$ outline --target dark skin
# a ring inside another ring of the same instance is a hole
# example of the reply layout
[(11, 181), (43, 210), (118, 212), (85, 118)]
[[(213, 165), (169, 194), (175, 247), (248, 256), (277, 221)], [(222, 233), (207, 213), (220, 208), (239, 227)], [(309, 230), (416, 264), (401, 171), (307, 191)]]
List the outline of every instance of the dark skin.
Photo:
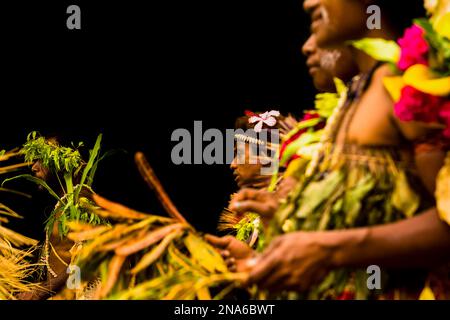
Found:
[[(67, 265), (69, 265), (71, 260), (71, 255), (70, 250), (74, 244), (73, 241), (66, 238), (62, 238), (59, 234), (57, 224), (55, 224), (51, 233), (49, 240), (55, 251), (53, 251), (50, 245), (48, 261), (50, 266), (57, 275), (57, 277), (55, 277), (48, 272), (46, 280), (41, 285), (42, 289), (29, 292), (23, 293), (18, 296), (18, 299), (25, 300), (42, 300), (47, 299), (51, 296), (53, 292), (56, 292), (65, 285), (68, 277), (67, 269)], [(42, 165), (40, 161), (36, 161), (31, 168), (34, 176), (47, 182), (54, 190), (58, 190), (51, 173), (49, 169)]]
[[(333, 74), (345, 81), (349, 81), (357, 72), (357, 68), (352, 58), (350, 49), (346, 47), (342, 47), (338, 49), (330, 50), (320, 49), (317, 45), (315, 36), (311, 35), (307, 40), (302, 47), (302, 51), (307, 59), (306, 63), (313, 80), (314, 85), (317, 90), (323, 92), (335, 92), (336, 89), (333, 80)], [(233, 171), (235, 178), (239, 188), (247, 188), (262, 189), (269, 185), (271, 176), (265, 175), (261, 175), (261, 171), (262, 165), (257, 158), (252, 164), (251, 161), (249, 144), (245, 144), (245, 157), (244, 161), (239, 162), (236, 156), (230, 166)], [(282, 195), (286, 194), (284, 186)]]
[[(332, 51), (319, 48), (315, 36), (311, 35), (307, 40), (302, 47), (302, 51), (307, 59), (306, 63), (316, 89), (323, 92), (335, 92), (336, 90), (333, 79), (335, 76), (346, 82), (350, 80), (353, 76), (357, 74), (357, 67), (351, 55), (351, 50), (347, 47), (341, 47)], [(256, 164), (250, 164), (249, 148), (246, 144), (245, 159), (245, 164), (237, 164), (237, 159), (235, 158), (230, 166), (233, 170), (239, 187), (242, 188), (241, 195), (237, 196), (232, 203), (236, 203), (240, 198), (244, 199), (248, 188), (258, 189), (266, 187), (269, 182), (266, 176), (261, 176), (260, 172), (262, 165), (258, 163)], [(262, 209), (267, 215), (278, 207), (278, 199), (284, 199), (295, 184), (295, 178), (287, 178), (282, 181), (277, 191), (275, 196), (271, 193), (262, 191), (258, 193), (258, 203), (264, 202), (268, 206)], [(248, 202), (240, 203), (241, 207), (239, 212), (244, 212), (248, 206)], [(251, 202), (250, 205), (260, 205)], [(258, 182), (257, 186), (253, 185)]]
[[(331, 269), (343, 267), (366, 267), (373, 264), (378, 265), (383, 268), (416, 268), (431, 267), (440, 265), (450, 259), (450, 237), (449, 226), (439, 219), (436, 210), (432, 209), (420, 215), (400, 222), (368, 228), (361, 228), (343, 231), (311, 232), (296, 232), (281, 236), (274, 240), (261, 256), (254, 263), (255, 267), (251, 269), (248, 283), (258, 283), (261, 287), (276, 291), (289, 289), (296, 290), (305, 290), (322, 278)], [(247, 260), (243, 260), (238, 263), (243, 266)]]
[(260, 174), (263, 167), (257, 156), (251, 156), (250, 144), (246, 144), (242, 144), (245, 148), (244, 155), (243, 159), (239, 160), (237, 155), (233, 160), (230, 167), (233, 171), (234, 177), (235, 175), (235, 180), (239, 188), (245, 188), (249, 187), (256, 188), (264, 188), (268, 186), (270, 182), (271, 176)]
[(316, 37), (317, 45), (322, 48), (329, 49), (340, 48), (346, 41), (360, 39), (368, 36), (376, 38), (385, 38), (394, 39), (397, 33), (390, 26), (390, 21), (386, 21), (386, 15), (381, 14), (381, 29), (375, 29), (369, 30), (366, 25), (368, 16), (366, 10), (369, 5), (377, 4), (377, 1), (369, 0), (303, 0), (303, 9), (311, 16), (311, 31)]
[[(373, 264), (388, 267), (412, 268), (417, 267), (433, 267), (440, 263), (449, 259), (450, 239), (449, 226), (440, 220), (435, 207), (417, 216), (398, 222), (375, 227), (353, 229), (342, 231), (310, 232), (296, 232), (277, 237), (258, 259), (250, 269), (249, 284), (256, 283), (262, 287), (277, 291), (286, 289), (305, 290), (321, 278), (328, 270), (341, 267), (366, 266)], [(375, 74), (372, 82), (361, 100), (360, 107), (354, 117), (347, 137), (351, 142), (363, 145), (379, 144), (384, 145), (396, 145), (403, 137), (411, 141), (437, 129), (435, 127), (419, 123), (401, 122), (392, 113), (392, 101), (381, 83), (383, 77), (390, 74), (390, 70), (382, 66)], [(393, 32), (387, 28), (375, 31), (371, 34), (360, 34), (369, 30), (361, 27), (364, 15), (364, 8), (359, 1), (307, 0), (304, 4), (305, 10), (312, 15), (312, 28), (320, 45), (332, 47), (342, 41), (370, 36), (392, 39)], [(255, 211), (270, 219), (276, 210), (279, 200), (276, 196), (248, 189), (243, 191), (230, 203), (230, 209), (240, 212)], [(444, 158), (444, 152), (436, 150), (426, 154), (419, 154), (415, 156), (418, 171), (430, 193), (434, 193), (436, 176)], [(376, 63), (364, 53), (355, 52), (354, 56), (361, 73), (368, 70)], [(247, 258), (235, 259), (237, 266), (244, 266), (243, 271), (247, 268), (245, 263), (253, 254), (242, 244), (239, 248), (240, 257), (247, 255)], [(323, 13), (326, 8), (328, 19), (324, 19)], [(342, 132), (338, 137), (338, 143), (343, 137)], [(232, 249), (238, 245), (228, 246)], [(339, 28), (332, 27), (336, 24)]]
[(308, 71), (312, 78), (314, 86), (319, 92), (335, 92), (336, 90), (333, 80), (333, 77), (337, 77), (345, 82), (349, 81), (353, 76), (357, 74), (357, 67), (352, 58), (352, 51), (347, 47), (341, 47), (330, 50), (323, 49), (318, 47), (316, 37), (313, 33), (302, 46), (302, 52), (306, 58), (306, 64), (308, 68)]
[[(336, 90), (333, 77), (337, 77), (346, 82), (350, 80), (353, 76), (357, 74), (357, 66), (352, 57), (352, 52), (350, 48), (342, 46), (331, 50), (322, 49), (318, 47), (315, 35), (311, 35), (306, 41), (302, 47), (302, 52), (306, 57), (306, 63), (314, 85), (317, 90), (323, 92), (335, 92)], [(279, 206), (279, 201), (286, 198), (298, 181), (293, 177), (288, 177), (283, 179), (277, 189), (274, 193), (263, 190), (256, 190), (249, 187), (249, 185), (241, 185), (242, 189), (235, 196), (231, 202), (229, 208), (238, 213), (244, 214), (249, 211), (257, 212), (261, 214), (264, 223), (268, 223), (270, 218)], [(245, 244), (237, 240), (233, 237), (228, 236), (220, 238), (214, 236), (208, 235), (206, 239), (222, 251), (221, 252), (231, 271), (244, 270), (248, 270), (247, 261), (250, 257), (255, 257), (256, 253)]]

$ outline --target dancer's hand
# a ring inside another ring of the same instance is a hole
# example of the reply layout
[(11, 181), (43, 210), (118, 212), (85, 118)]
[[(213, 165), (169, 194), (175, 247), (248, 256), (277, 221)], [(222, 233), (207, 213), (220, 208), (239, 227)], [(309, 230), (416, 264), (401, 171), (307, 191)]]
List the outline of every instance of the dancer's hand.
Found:
[(41, 299), (39, 294), (37, 294), (34, 290), (32, 291), (27, 292), (23, 292), (19, 294), (18, 294), (16, 298), (19, 300), (39, 300)]
[(300, 232), (296, 232), (280, 236), (274, 239), (266, 250), (253, 263), (249, 278), (247, 285), (256, 284), (261, 288), (276, 291), (290, 290), (299, 291), (307, 290), (312, 285), (322, 278), (332, 266), (332, 262), (333, 250), (332, 239), (328, 237), (326, 241), (321, 240), (325, 233)]
[(229, 270), (233, 272), (243, 272), (248, 271), (247, 260), (251, 258), (255, 255), (255, 252), (245, 243), (236, 239), (235, 237), (229, 236), (222, 237), (218, 237), (211, 235), (206, 235), (205, 238), (208, 242), (218, 249), (225, 261)]
[(279, 206), (279, 198), (277, 194), (272, 192), (269, 192), (265, 190), (247, 189), (242, 189), (234, 196), (230, 203), (229, 209), (241, 215), (242, 215), (248, 212), (254, 212), (259, 214), (266, 221), (271, 219), (275, 213)]

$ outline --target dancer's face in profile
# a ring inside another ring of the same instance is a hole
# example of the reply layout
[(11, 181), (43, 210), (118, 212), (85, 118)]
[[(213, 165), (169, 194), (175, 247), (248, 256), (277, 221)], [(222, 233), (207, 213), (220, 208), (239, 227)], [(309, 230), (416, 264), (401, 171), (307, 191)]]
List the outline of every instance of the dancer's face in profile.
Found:
[(237, 146), (245, 148), (244, 159), (238, 162), (237, 150), (236, 155), (231, 164), (230, 167), (233, 171), (233, 175), (235, 176), (235, 180), (239, 188), (249, 187), (262, 180), (267, 181), (267, 176), (261, 176), (262, 164), (258, 160), (251, 162), (251, 155), (250, 146), (248, 143), (242, 144), (238, 143)]
[(350, 80), (358, 72), (357, 67), (352, 57), (351, 51), (346, 47), (341, 47), (338, 49), (325, 50), (318, 47), (315, 34), (312, 34), (303, 45), (302, 50), (303, 54), (307, 57), (306, 63), (316, 89), (322, 92), (335, 92), (335, 87), (333, 78), (336, 77), (346, 82)]
[(44, 166), (40, 160), (36, 161), (35, 161), (31, 169), (34, 176), (45, 181), (47, 181), (49, 180), (50, 172), (48, 168)]
[(323, 50), (317, 47), (316, 38), (313, 34), (308, 39), (304, 44), (302, 48), (302, 52), (307, 58), (306, 64), (308, 68), (309, 73), (313, 80), (314, 85), (316, 89), (322, 92), (332, 92), (335, 90), (333, 82), (333, 76), (330, 69), (323, 68), (322, 63), (322, 57), (327, 53)]
[(366, 10), (369, 2), (365, 0), (305, 0), (302, 5), (311, 18), (311, 31), (316, 35), (317, 44), (322, 48), (332, 48), (340, 45), (347, 40), (352, 40), (362, 38), (365, 33), (367, 17)]

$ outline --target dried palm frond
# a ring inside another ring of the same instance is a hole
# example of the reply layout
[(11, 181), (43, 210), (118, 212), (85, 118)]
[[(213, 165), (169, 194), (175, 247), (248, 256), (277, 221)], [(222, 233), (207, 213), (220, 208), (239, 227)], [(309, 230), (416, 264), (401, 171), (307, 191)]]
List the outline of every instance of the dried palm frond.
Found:
[[(31, 162), (26, 161), (22, 163), (18, 163), (7, 165), (1, 166), (0, 169), (0, 174), (3, 174), (11, 172), (17, 170), (21, 168), (26, 167), (32, 164)], [(20, 150), (17, 148), (7, 152), (5, 151), (0, 151), (0, 161), (6, 161), (10, 159), (18, 156), (22, 154)]]
[[(37, 241), (15, 232), (5, 227), (0, 224), (0, 300), (11, 299), (15, 299), (16, 294), (23, 292), (29, 292), (34, 289), (38, 289), (39, 285), (31, 283), (27, 280), (35, 270), (36, 265), (29, 263), (28, 258), (32, 257), (32, 252), (36, 249)], [(5, 212), (12, 216), (17, 216), (14, 212), (2, 204), (2, 208), (6, 208)], [(31, 247), (27, 250), (18, 249), (25, 246)], [(0, 214), (5, 214), (4, 212), (0, 212)]]
[(217, 226), (218, 231), (225, 231), (229, 232), (230, 231), (234, 231), (235, 227), (239, 222), (240, 218), (236, 213), (232, 211), (227, 208), (225, 208), (221, 214), (219, 219), (218, 228)]
[[(6, 205), (0, 203), (0, 300), (15, 299), (17, 294), (24, 292), (29, 292), (35, 289), (39, 289), (39, 285), (31, 283), (27, 280), (35, 270), (36, 265), (29, 263), (28, 258), (32, 256), (33, 251), (36, 249), (37, 241), (6, 228), (1, 224), (9, 222), (8, 217), (17, 218), (22, 218), (20, 215)], [(30, 165), (28, 163), (21, 163), (0, 167), (0, 174), (11, 172), (19, 168)], [(5, 161), (20, 154), (16, 149), (8, 152), (0, 152), (0, 161)], [(1, 192), (11, 192), (27, 196), (25, 194), (8, 189), (0, 188)], [(27, 249), (19, 249), (22, 247), (30, 247)]]
[(12, 250), (8, 253), (4, 252), (7, 250), (2, 250), (0, 257), (0, 300), (15, 299), (15, 295), (22, 292), (29, 292), (34, 288), (38, 288), (37, 284), (30, 283), (25, 280), (34, 272), (33, 266), (27, 262), (26, 258), (30, 253), (16, 250)]
[(12, 245), (20, 247), (21, 246), (30, 246), (37, 245), (37, 241), (28, 237), (22, 235), (2, 226), (0, 226), (0, 234), (3, 239), (11, 243)]
[(0, 161), (6, 161), (13, 157), (17, 156), (21, 154), (19, 148), (15, 148), (9, 151), (1, 150), (0, 153)]
[(179, 220), (184, 223), (187, 223), (186, 219), (182, 215), (178, 210), (171, 200), (145, 157), (140, 151), (135, 154), (135, 161), (139, 171), (144, 179), (146, 181), (150, 188), (154, 190), (161, 203), (170, 216), (174, 218)]
[[(170, 199), (143, 155), (139, 152), (136, 156), (136, 161), (141, 173), (154, 190), (172, 218), (142, 213), (95, 195), (94, 199), (99, 208), (90, 208), (100, 215), (109, 218), (113, 224), (109, 227), (84, 227), (82, 223), (69, 224), (71, 231), (67, 237), (86, 241), (73, 263), (79, 266), (84, 276), (79, 291), (70, 293), (68, 288), (58, 296), (65, 298), (85, 297), (88, 290), (95, 299), (208, 299), (222, 296), (247, 278), (247, 274), (229, 272), (221, 256), (186, 220), (179, 212)], [(97, 285), (94, 294), (91, 284), (97, 281)]]

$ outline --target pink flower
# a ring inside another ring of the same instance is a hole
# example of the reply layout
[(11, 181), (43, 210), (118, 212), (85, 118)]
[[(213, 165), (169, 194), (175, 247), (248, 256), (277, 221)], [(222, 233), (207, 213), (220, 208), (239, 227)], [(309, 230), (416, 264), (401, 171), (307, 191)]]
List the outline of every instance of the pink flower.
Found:
[(263, 124), (265, 124), (270, 127), (272, 127), (276, 125), (277, 121), (276, 117), (280, 115), (279, 111), (273, 110), (260, 114), (251, 116), (248, 120), (250, 124), (257, 123), (254, 127), (255, 132), (261, 132), (262, 128), (263, 128)]
[(439, 113), (445, 100), (443, 98), (424, 93), (410, 86), (405, 86), (402, 90), (400, 100), (395, 104), (394, 109), (396, 115), (400, 120), (405, 121), (439, 122)]
[(428, 56), (429, 46), (427, 42), (424, 38), (425, 33), (423, 29), (415, 24), (409, 28), (405, 30), (404, 36), (398, 40), (398, 44), (399, 44), (401, 48), (401, 52), (400, 59), (398, 63), (398, 68), (403, 71), (416, 64), (421, 64), (428, 65)]

